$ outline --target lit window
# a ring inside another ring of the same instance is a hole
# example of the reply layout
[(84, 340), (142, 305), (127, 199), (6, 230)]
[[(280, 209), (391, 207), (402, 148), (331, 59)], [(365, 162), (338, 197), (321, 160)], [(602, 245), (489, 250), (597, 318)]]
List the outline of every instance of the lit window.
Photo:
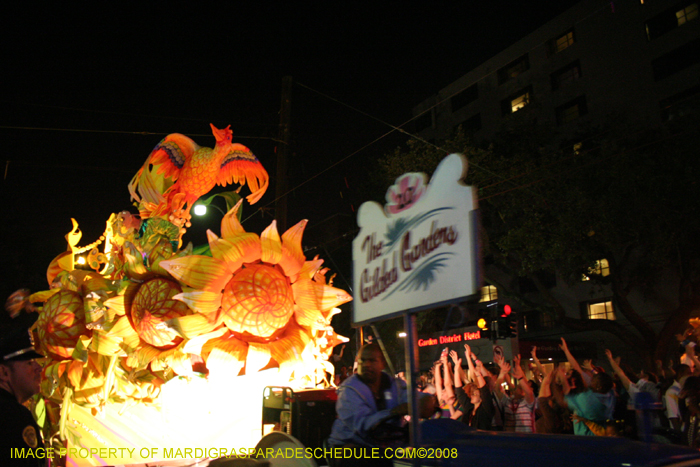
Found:
[(572, 45), (574, 42), (573, 31), (571, 31), (556, 39), (554, 44), (555, 52), (560, 52)]
[(682, 26), (688, 22), (698, 18), (698, 1), (686, 1), (665, 10), (650, 19), (645, 23), (648, 40), (653, 40), (677, 28)]
[(676, 12), (676, 16), (679, 27), (689, 21), (696, 19), (698, 16), (698, 3), (693, 3), (680, 10)]
[(584, 274), (582, 280), (586, 281), (590, 280), (590, 275), (598, 275), (604, 277), (608, 276), (610, 273), (609, 267), (609, 263), (607, 259), (603, 258), (603, 259), (596, 261), (594, 267), (588, 269), (588, 275)]
[(528, 92), (515, 98), (511, 100), (511, 110), (513, 113), (521, 109), (530, 103), (530, 99), (529, 92)]
[(516, 112), (532, 102), (532, 86), (529, 86), (515, 93), (512, 94), (501, 101), (502, 113), (505, 116)]
[(589, 303), (587, 307), (588, 309), (588, 319), (600, 319), (615, 320), (615, 316), (612, 303), (611, 301), (605, 301), (607, 302)]
[(481, 288), (481, 297), (479, 302), (486, 302), (496, 300), (498, 296), (496, 287), (492, 285), (488, 285)]
[(604, 258), (596, 262), (596, 266), (588, 271), (592, 274), (597, 274), (604, 277), (610, 274), (609, 268), (609, 264), (608, 260)]
[(571, 29), (552, 39), (547, 42), (548, 50), (548, 55), (553, 55), (563, 51), (575, 43), (574, 29)]

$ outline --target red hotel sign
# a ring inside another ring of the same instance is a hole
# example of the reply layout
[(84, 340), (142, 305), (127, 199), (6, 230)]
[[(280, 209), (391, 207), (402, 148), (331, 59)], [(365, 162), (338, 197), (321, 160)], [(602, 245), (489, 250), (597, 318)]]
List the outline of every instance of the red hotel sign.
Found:
[(436, 338), (420, 339), (418, 341), (418, 347), (424, 347), (451, 343), (481, 339), (480, 331), (475, 332), (466, 332), (458, 334), (454, 334), (447, 336), (440, 336)]

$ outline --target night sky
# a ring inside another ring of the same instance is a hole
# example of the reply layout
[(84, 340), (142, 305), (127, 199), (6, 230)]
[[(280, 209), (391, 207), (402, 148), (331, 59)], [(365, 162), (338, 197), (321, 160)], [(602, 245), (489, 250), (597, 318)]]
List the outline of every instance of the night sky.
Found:
[[(274, 205), (275, 145), (278, 129), (282, 77), (292, 75), (292, 153), (289, 159), (289, 224), (308, 218), (309, 228), (338, 213), (353, 218), (352, 206), (365, 199), (361, 188), (373, 161), (407, 139), (396, 133), (376, 140), (392, 129), (376, 119), (398, 126), (410, 119), (412, 107), (575, 3), (571, 0), (513, 1), (494, 0), (487, 2), (316, 2), (302, 8), (290, 2), (138, 2), (82, 2), (80, 10), (60, 4), (30, 4), (7, 11), (0, 31), (2, 52), (0, 135), (3, 143), (2, 217), (0, 221), (3, 297), (16, 288), (45, 289), (45, 270), (52, 258), (64, 250), (72, 216), (84, 231), (81, 246), (98, 238), (110, 214), (132, 208), (126, 185), (159, 140), (169, 133), (184, 133), (203, 146), (215, 145), (208, 123), (222, 127), (230, 124), (236, 141), (249, 146), (271, 174), (271, 188), (257, 205), (244, 207), (245, 228), (259, 233), (273, 218), (257, 209)], [(194, 244), (205, 242), (203, 227), (191, 231)], [(218, 233), (218, 214), (206, 226)], [(374, 119), (348, 108), (360, 109)]]

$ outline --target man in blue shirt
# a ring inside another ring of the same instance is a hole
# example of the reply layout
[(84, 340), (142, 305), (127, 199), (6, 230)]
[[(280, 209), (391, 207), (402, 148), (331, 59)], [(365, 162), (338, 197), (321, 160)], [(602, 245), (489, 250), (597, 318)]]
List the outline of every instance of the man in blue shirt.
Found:
[[(376, 438), (374, 430), (381, 425), (399, 431), (403, 421), (403, 416), (408, 415), (407, 392), (405, 383), (385, 372), (386, 364), (380, 348), (377, 343), (363, 345), (358, 354), (358, 373), (345, 380), (338, 390), (338, 397), (336, 407), (337, 418), (334, 422), (328, 444), (332, 447), (369, 448), (381, 446), (382, 442)], [(435, 412), (435, 397), (428, 395), (420, 400), (420, 415), (426, 418)], [(366, 465), (369, 460), (376, 465), (387, 461), (391, 465), (390, 459), (343, 459), (341, 465), (351, 465), (353, 461)]]

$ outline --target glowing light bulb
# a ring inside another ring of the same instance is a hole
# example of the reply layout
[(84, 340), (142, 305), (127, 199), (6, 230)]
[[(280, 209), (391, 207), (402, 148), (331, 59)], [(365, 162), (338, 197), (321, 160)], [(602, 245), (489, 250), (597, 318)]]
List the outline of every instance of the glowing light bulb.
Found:
[(204, 216), (207, 212), (207, 207), (204, 205), (198, 204), (194, 206), (194, 214), (198, 216)]

